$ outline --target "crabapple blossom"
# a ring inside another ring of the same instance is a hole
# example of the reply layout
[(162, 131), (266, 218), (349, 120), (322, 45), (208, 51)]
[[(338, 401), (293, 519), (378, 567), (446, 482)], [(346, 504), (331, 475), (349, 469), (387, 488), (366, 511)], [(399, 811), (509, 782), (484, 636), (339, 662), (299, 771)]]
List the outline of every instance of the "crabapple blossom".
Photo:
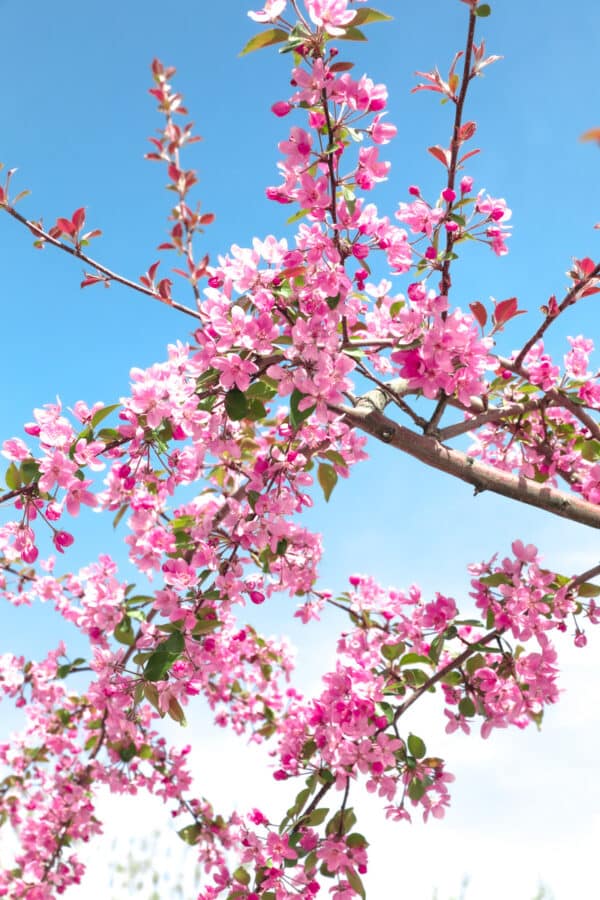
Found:
[[(186, 267), (159, 281), (157, 261), (134, 283), (87, 256), (84, 206), (45, 229), (16, 210), (8, 177), (0, 192), (0, 207), (44, 244), (80, 257), (88, 269), (82, 287), (115, 281), (196, 320), (192, 335), (169, 345), (163, 361), (130, 370), (130, 386), (116, 404), (78, 402), (65, 411), (59, 399), (35, 410), (23, 433), (4, 441), (6, 518), (0, 525), (0, 598), (16, 607), (47, 603), (79, 634), (78, 657), (62, 642), (38, 661), (8, 652), (0, 655), (0, 696), (24, 712), (23, 729), (0, 746), (0, 826), (16, 831), (20, 846), (0, 878), (0, 895), (13, 900), (52, 900), (85, 877), (76, 843), (92, 841), (101, 829), (94, 805), (98, 787), (135, 797), (142, 790), (163, 799), (203, 868), (199, 900), (315, 897), (324, 887), (337, 900), (365, 896), (369, 842), (356, 827), (353, 797), (363, 788), (380, 800), (391, 823), (444, 818), (454, 776), (409, 724), (407, 713), (425, 695), (437, 694), (447, 734), (539, 725), (546, 707), (558, 701), (558, 648), (566, 631), (579, 649), (587, 643), (586, 628), (600, 623), (598, 565), (578, 575), (552, 571), (526, 536), (512, 541), (510, 554), (471, 565), (471, 598), (382, 585), (371, 575), (354, 573), (338, 593), (320, 582), (321, 538), (301, 518), (320, 491), (328, 502), (338, 483), (366, 458), (367, 435), (467, 483), (593, 527), (600, 527), (600, 382), (591, 338), (569, 337), (561, 363), (545, 335), (567, 309), (599, 290), (600, 266), (588, 257), (574, 260), (563, 299), (551, 298), (524, 344), (510, 354), (501, 344), (513, 318), (524, 313), (516, 296), (487, 306), (474, 296), (457, 295), (451, 278), (467, 239), (506, 256), (511, 210), (463, 169), (476, 149), (461, 155), (477, 126), (462, 119), (470, 81), (497, 59), (473, 39), (481, 6), (466, 0), (469, 42), (456, 56), (447, 77), (432, 69), (415, 89), (442, 93), (451, 112), (449, 145), (428, 148), (438, 168), (431, 192), (411, 184), (386, 215), (375, 202), (392, 164), (379, 156), (399, 130), (387, 118), (388, 88), (365, 75), (354, 79), (335, 42), (387, 16), (347, 0), (269, 0), (247, 15), (264, 30), (243, 51), (278, 44), (291, 54), (291, 94), (271, 107), (281, 129), (278, 185), (267, 189), (267, 198), (294, 207), (287, 236), (268, 235), (210, 257), (196, 245), (213, 218), (190, 199), (197, 173), (184, 168), (183, 151), (198, 138), (171, 81), (176, 71), (154, 60), (152, 95), (165, 122), (146, 158), (165, 166), (168, 188), (177, 198), (163, 252), (176, 251)], [(197, 793), (187, 747), (170, 746), (161, 730), (164, 718), (181, 725), (194, 715), (200, 698), (218, 726), (256, 743), (271, 742), (272, 771), (286, 812), (278, 821), (257, 807), (223, 814)], [(263, 636), (246, 618), (253, 605), (282, 609), (292, 599), (295, 617), (311, 628), (326, 611), (342, 619), (335, 660), (312, 695), (304, 696), (293, 683), (294, 651), (285, 638)], [(127, 558), (121, 566), (106, 552), (77, 570), (67, 568), (82, 506), (108, 517), (121, 529)], [(177, 301), (174, 278), (192, 290), (193, 307)], [(464, 84), (453, 68), (464, 55)]]

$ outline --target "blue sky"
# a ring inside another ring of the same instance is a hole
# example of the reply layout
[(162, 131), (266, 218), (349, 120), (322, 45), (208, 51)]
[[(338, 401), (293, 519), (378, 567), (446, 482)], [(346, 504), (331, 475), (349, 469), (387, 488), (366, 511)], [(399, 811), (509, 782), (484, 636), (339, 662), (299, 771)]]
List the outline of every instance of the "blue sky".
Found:
[[(199, 169), (201, 205), (218, 217), (206, 234), (206, 249), (213, 255), (258, 236), (292, 234), (284, 224), (289, 211), (265, 200), (264, 187), (278, 182), (276, 145), (293, 122), (273, 117), (270, 104), (289, 95), (288, 59), (269, 49), (240, 59), (239, 51), (256, 29), (246, 16), (247, 2), (116, 3), (15, 4), (0, 0), (3, 36), (3, 120), (0, 160), (18, 170), (16, 184), (33, 192), (20, 206), (22, 213), (51, 225), (57, 217), (86, 205), (89, 225), (104, 230), (91, 255), (135, 279), (158, 257), (170, 203), (162, 167), (142, 160), (160, 120), (148, 91), (152, 57), (177, 67), (176, 88), (182, 91), (203, 141), (189, 151), (188, 164)], [(581, 0), (576, 6), (553, 2), (493, 3), (493, 15), (479, 23), (489, 51), (505, 56), (475, 83), (466, 117), (479, 123), (475, 143), (483, 152), (467, 165), (478, 186), (506, 199), (514, 214), (509, 257), (499, 260), (483, 248), (469, 246), (455, 270), (453, 296), (459, 305), (516, 295), (531, 315), (517, 318), (502, 341), (506, 353), (536, 326), (535, 312), (551, 293), (562, 294), (572, 256), (598, 256), (600, 208), (600, 153), (577, 138), (600, 120), (597, 98), (599, 11), (594, 0)], [(598, 561), (593, 536), (584, 529), (486, 495), (473, 499), (470, 489), (383, 448), (373, 447), (372, 459), (337, 487), (329, 506), (318, 501), (308, 520), (324, 534), (323, 584), (341, 590), (350, 571), (369, 571), (385, 583), (417, 583), (461, 597), (469, 590), (465, 564), (506, 550), (516, 536), (543, 547), (548, 565), (574, 572)], [(0, 216), (0, 270), (2, 277), (2, 438), (18, 434), (34, 408), (59, 396), (66, 407), (78, 399), (111, 401), (128, 393), (128, 370), (163, 358), (167, 342), (186, 338), (190, 322), (167, 308), (119, 288), (78, 290), (83, 267), (62, 253), (32, 250), (30, 235), (7, 216)], [(580, 768), (579, 790), (598, 802), (600, 794), (585, 747), (599, 748), (600, 728), (577, 694), (598, 678), (587, 661), (568, 652), (578, 680), (542, 734), (500, 736), (501, 753), (474, 737), (467, 748), (456, 741), (445, 754), (453, 772), (453, 754), (463, 768), (449, 818), (426, 833), (440, 854), (462, 835), (493, 858), (493, 847), (521, 846), (535, 832), (557, 900), (571, 900), (559, 886), (571, 863), (558, 864), (548, 824), (563, 809), (564, 847), (577, 827), (598, 837), (597, 803), (585, 807), (564, 783), (567, 768)], [(371, 25), (368, 45), (346, 44), (343, 56), (391, 90), (390, 117), (400, 134), (384, 155), (394, 163), (390, 180), (372, 196), (390, 215), (414, 182), (432, 199), (441, 187), (442, 168), (426, 152), (427, 145), (448, 143), (450, 112), (433, 94), (410, 94), (415, 72), (438, 65), (443, 73), (462, 41), (467, 8), (456, 0), (432, 0), (426, 4), (384, 0), (375, 4), (396, 18), (390, 25)], [(0, 611), (0, 650), (41, 653), (56, 642), (61, 631), (48, 608)], [(314, 657), (332, 655), (334, 623), (307, 633), (290, 621), (291, 607), (264, 610), (264, 628), (291, 631), (299, 646), (301, 676), (310, 683), (317, 677)], [(110, 527), (89, 514), (70, 558), (76, 565), (110, 549), (123, 558)], [(442, 899), (458, 886), (461, 872), (477, 874), (478, 856), (465, 852), (463, 867), (443, 877), (427, 867), (412, 889), (412, 900), (428, 899), (436, 882)], [(599, 334), (595, 295), (570, 312), (549, 345), (562, 354), (564, 334)], [(537, 862), (524, 857), (516, 900), (529, 900), (537, 879)], [(512, 883), (500, 873), (476, 900), (493, 900)], [(407, 854), (407, 871), (426, 839), (422, 835)], [(571, 865), (586, 866), (573, 842)], [(165, 276), (171, 263), (166, 255), (160, 269)]]

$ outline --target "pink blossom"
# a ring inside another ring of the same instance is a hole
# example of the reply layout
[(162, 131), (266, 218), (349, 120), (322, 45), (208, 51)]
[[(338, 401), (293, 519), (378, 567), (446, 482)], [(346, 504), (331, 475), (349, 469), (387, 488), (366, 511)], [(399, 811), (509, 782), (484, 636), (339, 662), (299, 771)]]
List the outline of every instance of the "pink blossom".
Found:
[(345, 30), (344, 26), (348, 25), (355, 17), (356, 11), (348, 9), (348, 0), (306, 0), (306, 5), (310, 18), (316, 25), (324, 28), (327, 33), (333, 36), (338, 36), (343, 35)]
[(266, 23), (275, 22), (278, 17), (282, 14), (286, 6), (287, 0), (266, 0), (263, 8), (257, 11), (249, 11), (248, 16), (255, 21), (261, 23)]

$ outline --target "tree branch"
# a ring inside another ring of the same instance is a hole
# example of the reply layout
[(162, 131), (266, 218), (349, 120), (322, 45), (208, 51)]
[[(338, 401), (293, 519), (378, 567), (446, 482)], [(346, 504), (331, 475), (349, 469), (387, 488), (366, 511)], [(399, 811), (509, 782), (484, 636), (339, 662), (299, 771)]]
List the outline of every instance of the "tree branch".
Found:
[(342, 407), (333, 407), (351, 427), (359, 428), (384, 443), (408, 454), (423, 463), (453, 476), (473, 486), (476, 493), (489, 491), (532, 506), (581, 524), (600, 529), (600, 507), (576, 496), (480, 462), (460, 451), (445, 447), (432, 437), (420, 435), (396, 423), (371, 406), (361, 405), (353, 409)]
[(53, 237), (36, 223), (29, 220), (7, 204), (0, 204), (0, 209), (4, 209), (7, 213), (29, 229), (32, 233), (46, 242), (80, 260), (91, 268), (105, 276), (108, 281), (113, 281), (150, 297), (198, 320), (202, 318), (198, 312), (176, 301), (164, 298), (156, 292), (138, 283), (119, 275), (86, 255), (79, 249), (72, 247)]

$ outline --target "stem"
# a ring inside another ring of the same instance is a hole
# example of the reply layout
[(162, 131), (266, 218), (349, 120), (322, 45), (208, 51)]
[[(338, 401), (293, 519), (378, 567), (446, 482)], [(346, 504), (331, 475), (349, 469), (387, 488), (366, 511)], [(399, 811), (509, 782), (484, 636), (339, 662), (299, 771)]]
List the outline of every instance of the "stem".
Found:
[(567, 585), (567, 591), (570, 592), (574, 589), (600, 575), (600, 564), (599, 564), (589, 569), (580, 575), (572, 578)]
[[(451, 151), (451, 157), (448, 169), (448, 178), (447, 185), (448, 189), (454, 190), (459, 150), (461, 145), (460, 136), (463, 111), (466, 99), (468, 87), (471, 79), (470, 73), (473, 43), (475, 34), (476, 16), (472, 9), (469, 15), (468, 31), (464, 56), (463, 72), (460, 91), (456, 103), (452, 138), (450, 147)], [(451, 287), (450, 266), (451, 262), (449, 258), (455, 241), (453, 234), (447, 231), (446, 236), (446, 246), (445, 257), (442, 267), (442, 274), (440, 282), (440, 294), (447, 297)], [(448, 207), (448, 213), (452, 210), (451, 202)]]
[(431, 677), (428, 681), (419, 688), (405, 701), (396, 710), (393, 721), (394, 725), (408, 708), (414, 704), (420, 697), (450, 672), (455, 669), (460, 667), (469, 657), (474, 652), (478, 652), (481, 647), (490, 643), (502, 634), (502, 631), (494, 630), (482, 638), (469, 645), (464, 651), (448, 663)]
[(110, 281), (119, 283), (126, 287), (141, 293), (190, 316), (198, 320), (202, 318), (198, 312), (173, 300), (166, 300), (156, 292), (138, 283), (119, 275), (100, 263), (94, 260), (75, 247), (71, 247), (50, 235), (37, 224), (28, 220), (12, 207), (5, 205), (1, 207), (14, 218), (47, 243), (73, 256), (103, 275)]
[(547, 316), (532, 336), (525, 344), (517, 356), (513, 363), (517, 368), (521, 366), (526, 355), (536, 342), (541, 339), (545, 332), (550, 326), (559, 316), (563, 312), (570, 306), (575, 304), (580, 297), (578, 295), (591, 280), (600, 276), (600, 263), (598, 263), (591, 273), (583, 279), (572, 286), (566, 295), (558, 308), (556, 315), (552, 316)]

